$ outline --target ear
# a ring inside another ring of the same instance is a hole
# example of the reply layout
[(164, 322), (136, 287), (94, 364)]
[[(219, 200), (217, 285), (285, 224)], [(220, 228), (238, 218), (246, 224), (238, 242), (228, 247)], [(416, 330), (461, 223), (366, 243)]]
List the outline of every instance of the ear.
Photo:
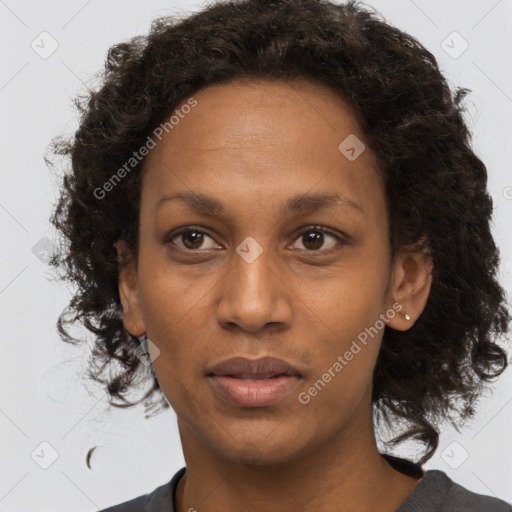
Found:
[(119, 293), (123, 309), (123, 324), (126, 330), (134, 336), (139, 337), (143, 335), (146, 331), (145, 325), (142, 318), (139, 296), (139, 290), (135, 262), (126, 245), (123, 240), (118, 240), (115, 245), (117, 251), (118, 271), (118, 285)]
[(404, 331), (409, 329), (413, 325), (424, 310), (430, 291), (432, 280), (432, 259), (427, 254), (425, 250), (419, 250), (405, 249), (397, 254), (392, 270), (389, 290), (388, 295), (392, 304), (397, 302), (402, 306), (397, 308), (398, 314), (387, 322), (388, 326), (394, 329)]

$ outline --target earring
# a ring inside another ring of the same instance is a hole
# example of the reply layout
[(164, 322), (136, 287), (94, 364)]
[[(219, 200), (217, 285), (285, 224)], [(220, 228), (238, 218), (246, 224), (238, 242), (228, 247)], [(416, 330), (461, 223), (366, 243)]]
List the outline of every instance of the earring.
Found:
[[(405, 313), (403, 313), (405, 320), (409, 321), (410, 319), (411, 321), (411, 318), (409, 314)], [(399, 305), (402, 306), (402, 304)], [(399, 298), (398, 300), (400, 300)]]

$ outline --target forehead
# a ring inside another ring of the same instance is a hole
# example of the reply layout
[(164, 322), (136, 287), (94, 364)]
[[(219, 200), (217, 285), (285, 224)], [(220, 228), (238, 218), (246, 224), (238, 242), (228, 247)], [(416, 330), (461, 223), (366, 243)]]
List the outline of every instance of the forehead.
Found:
[(355, 160), (350, 160), (340, 152), (340, 144), (354, 137), (363, 144), (364, 137), (357, 121), (356, 112), (348, 101), (327, 86), (303, 80), (287, 81), (269, 81), (256, 79), (239, 79), (229, 83), (210, 86), (193, 95), (197, 105), (179, 117), (179, 121), (162, 139), (146, 158), (144, 179), (146, 192), (153, 196), (169, 193), (174, 189), (212, 191), (218, 192), (220, 184), (227, 191), (235, 183), (263, 195), (303, 192), (322, 180), (322, 190), (338, 186), (350, 194), (370, 193), (374, 186), (377, 163), (371, 151), (365, 149)]
[[(193, 95), (198, 104), (189, 113), (180, 116), (179, 123), (171, 129), (157, 149), (150, 154), (148, 161), (164, 152), (168, 155), (222, 149), (258, 151), (263, 148), (279, 150), (300, 143), (304, 153), (309, 153), (312, 147), (316, 148), (315, 156), (335, 143), (341, 137), (353, 133), (361, 134), (355, 111), (348, 101), (327, 86), (303, 80), (286, 81), (241, 78), (229, 83), (209, 86)], [(176, 108), (178, 112), (185, 102)], [(301, 150), (295, 146), (295, 151)]]

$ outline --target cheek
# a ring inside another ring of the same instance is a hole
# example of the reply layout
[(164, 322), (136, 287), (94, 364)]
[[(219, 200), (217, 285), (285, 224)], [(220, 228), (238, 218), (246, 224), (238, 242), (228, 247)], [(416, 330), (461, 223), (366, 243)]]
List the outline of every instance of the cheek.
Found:
[(205, 314), (206, 305), (218, 279), (217, 274), (196, 267), (197, 272), (190, 268), (186, 269), (179, 265), (173, 263), (164, 250), (155, 245), (154, 250), (148, 250), (141, 256), (139, 269), (141, 297), (141, 306), (142, 314), (145, 324), (150, 328), (155, 339), (162, 340), (172, 339), (177, 340), (185, 336), (185, 340), (193, 339), (193, 333), (201, 331), (208, 318)]
[(388, 278), (388, 267), (385, 260), (374, 258), (363, 252), (335, 267), (329, 269), (329, 273), (323, 276), (321, 280), (310, 280), (298, 279), (296, 293), (302, 298), (297, 304), (302, 311), (305, 318), (320, 329), (319, 335), (326, 338), (338, 340), (340, 346), (335, 348), (342, 349), (344, 344), (358, 335), (361, 331), (374, 325), (380, 314), (384, 312), (386, 305), (386, 290)]
[(381, 315), (386, 314), (385, 295), (388, 268), (376, 259), (367, 258), (347, 267), (339, 268), (321, 285), (316, 288), (304, 287), (302, 298), (302, 326), (297, 330), (308, 334), (315, 347), (314, 353), (306, 344), (303, 348), (313, 354), (315, 373), (308, 385), (313, 387), (311, 395), (317, 394), (313, 401), (317, 401), (317, 406), (333, 407), (340, 414), (356, 405), (371, 382), (372, 375), (379, 351), (385, 324)]
[(383, 331), (375, 325), (379, 319), (379, 312), (372, 316), (365, 307), (357, 308), (351, 302), (352, 316), (339, 319), (332, 327), (331, 335), (318, 340), (317, 350), (314, 352), (315, 362), (314, 366), (315, 372), (301, 390), (300, 402), (308, 418), (322, 418), (323, 425), (316, 425), (320, 430), (329, 431), (345, 424), (364, 400), (370, 400), (371, 394), (372, 377), (382, 338)]
[(214, 332), (207, 323), (212, 316), (207, 314), (208, 291), (212, 286), (199, 279), (193, 286), (190, 280), (184, 280), (176, 271), (169, 272), (169, 266), (148, 265), (140, 265), (141, 301), (141, 311), (148, 337), (157, 347), (159, 353), (153, 361), (153, 366), (161, 387), (171, 404), (183, 391), (182, 386), (188, 388), (187, 383), (189, 379), (198, 377), (191, 371), (195, 366), (197, 371), (197, 362), (204, 359), (204, 346), (212, 341), (205, 339), (205, 333)]

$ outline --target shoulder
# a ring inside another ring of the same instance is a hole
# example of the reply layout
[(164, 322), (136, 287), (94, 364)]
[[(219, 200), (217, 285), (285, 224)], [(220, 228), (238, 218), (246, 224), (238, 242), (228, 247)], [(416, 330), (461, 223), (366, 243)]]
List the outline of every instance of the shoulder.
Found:
[(425, 472), (424, 476), (419, 482), (411, 494), (402, 505), (397, 512), (414, 512), (428, 510), (434, 512), (512, 512), (512, 505), (498, 498), (473, 492), (451, 480), (443, 471), (435, 470), (430, 470)]
[(146, 511), (147, 507), (146, 507), (148, 499), (151, 494), (148, 494), (140, 496), (131, 500), (113, 506), (106, 509), (103, 509), (99, 512), (141, 512)]
[(187, 469), (183, 467), (174, 475), (170, 481), (158, 487), (151, 492), (102, 510), (99, 512), (175, 512), (174, 505), (174, 497), (175, 489), (179, 481)]
[(488, 512), (512, 512), (512, 505), (496, 497), (475, 493), (452, 481), (448, 476), (443, 473), (446, 479), (450, 480), (451, 486), (447, 496), (449, 504), (451, 501), (455, 507), (453, 510), (464, 510), (467, 512)]

